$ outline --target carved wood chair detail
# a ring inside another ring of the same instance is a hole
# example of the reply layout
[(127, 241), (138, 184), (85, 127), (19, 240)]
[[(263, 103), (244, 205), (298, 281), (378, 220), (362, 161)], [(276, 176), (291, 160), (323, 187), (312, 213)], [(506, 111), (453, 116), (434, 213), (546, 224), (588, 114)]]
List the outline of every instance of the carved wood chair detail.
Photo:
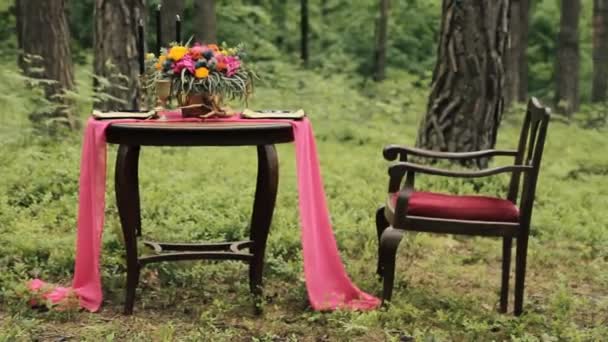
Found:
[[(533, 205), (539, 172), (550, 115), (550, 109), (542, 106), (536, 98), (532, 98), (528, 104), (517, 150), (489, 150), (460, 153), (439, 152), (403, 146), (389, 145), (383, 151), (384, 158), (389, 161), (399, 160), (390, 166), (388, 172), (390, 177), (388, 190), (389, 194), (386, 204), (377, 210), (376, 221), (379, 244), (377, 272), (383, 280), (383, 302), (391, 301), (394, 279), (396, 250), (406, 231), (503, 237), (501, 286), (500, 299), (500, 312), (507, 313), (512, 242), (516, 239), (515, 294), (514, 315), (520, 315), (523, 310), (523, 301), (528, 242)], [(414, 187), (416, 173), (441, 176), (472, 178), (491, 176), (503, 173), (511, 173), (511, 178), (508, 193), (505, 199), (483, 196), (462, 196), (419, 191)], [(497, 156), (511, 156), (515, 162), (511, 165), (476, 171), (455, 171), (425, 166), (408, 161), (409, 156), (424, 158), (456, 160), (460, 161)]]

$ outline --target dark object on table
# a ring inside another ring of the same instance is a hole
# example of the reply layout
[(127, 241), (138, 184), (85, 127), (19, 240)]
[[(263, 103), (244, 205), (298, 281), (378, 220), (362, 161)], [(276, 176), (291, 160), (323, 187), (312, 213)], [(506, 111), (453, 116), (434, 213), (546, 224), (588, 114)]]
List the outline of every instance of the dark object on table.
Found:
[[(119, 144), (115, 173), (115, 186), (117, 205), (125, 242), (127, 266), (127, 281), (124, 314), (132, 314), (141, 267), (152, 262), (202, 259), (225, 260), (239, 260), (249, 264), (249, 288), (255, 299), (256, 307), (262, 297), (262, 276), (265, 247), (275, 204), (278, 185), (278, 158), (274, 144), (290, 142), (294, 140), (292, 126), (288, 123), (195, 123), (158, 123), (150, 124), (133, 122), (111, 124), (106, 131), (107, 143)], [(138, 257), (137, 237), (142, 235), (140, 201), (138, 179), (138, 166), (140, 146), (257, 146), (258, 171), (249, 240), (210, 244), (144, 242), (155, 251), (153, 255)]]
[[(515, 297), (514, 314), (518, 316), (522, 313), (528, 241), (532, 211), (538, 177), (551, 110), (542, 106), (536, 98), (532, 98), (528, 105), (517, 150), (491, 150), (462, 153), (447, 153), (393, 145), (385, 147), (383, 154), (388, 161), (400, 160), (389, 167), (390, 180), (388, 189), (389, 195), (385, 206), (379, 208), (376, 214), (376, 221), (379, 244), (377, 272), (384, 280), (383, 301), (391, 301), (394, 278), (396, 249), (406, 231), (503, 237), (503, 253), (500, 304), (500, 312), (506, 313), (508, 305), (508, 287), (510, 268), (512, 240), (517, 238), (515, 280)], [(419, 192), (414, 189), (415, 173), (453, 177), (477, 178), (507, 172), (512, 173), (507, 199), (478, 196), (464, 196)], [(411, 156), (437, 159), (468, 160), (496, 156), (509, 156), (515, 159), (512, 165), (476, 171), (452, 171), (410, 163), (407, 158)], [(516, 205), (521, 187), (521, 192), (519, 209)], [(523, 173), (523, 185), (519, 180)], [(405, 176), (404, 186), (400, 187)]]

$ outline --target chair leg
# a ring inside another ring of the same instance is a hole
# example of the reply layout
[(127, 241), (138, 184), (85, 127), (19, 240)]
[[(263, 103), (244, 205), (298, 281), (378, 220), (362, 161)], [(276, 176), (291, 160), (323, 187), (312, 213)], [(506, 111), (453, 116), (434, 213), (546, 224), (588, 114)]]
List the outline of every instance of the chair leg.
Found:
[(528, 238), (528, 234), (524, 234), (517, 238), (516, 260), (515, 289), (515, 297), (514, 314), (517, 316), (521, 315), (523, 311), (523, 304), (525, 277), (527, 257)]
[(511, 259), (512, 239), (511, 237), (503, 237), (503, 245), (502, 268), (501, 288), (500, 295), (500, 307), (499, 311), (502, 313), (506, 313), (508, 309), (509, 280)]
[(396, 251), (403, 237), (405, 230), (390, 228), (385, 229), (382, 234), (380, 244), (380, 249), (383, 266), (382, 272), (384, 281), (383, 286), (383, 305), (391, 300), (394, 281)]
[(140, 270), (139, 266), (132, 267), (128, 267), (127, 272), (126, 293), (123, 313), (126, 315), (132, 315), (135, 301), (136, 291), (139, 282)]
[(387, 222), (384, 212), (386, 207), (380, 207), (376, 213), (376, 224), (378, 243), (378, 257), (377, 268), (376, 272), (381, 278), (382, 276), (383, 263), (382, 256), (380, 247), (381, 237), (383, 232), (389, 225), (388, 220)]

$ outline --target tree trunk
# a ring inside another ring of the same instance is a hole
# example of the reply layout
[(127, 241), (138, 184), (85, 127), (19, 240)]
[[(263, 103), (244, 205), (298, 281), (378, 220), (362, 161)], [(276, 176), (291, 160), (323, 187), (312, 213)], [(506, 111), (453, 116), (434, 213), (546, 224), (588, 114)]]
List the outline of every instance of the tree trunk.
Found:
[(580, 63), (579, 40), (579, 16), (581, 8), (581, 4), (580, 0), (563, 0), (561, 3), (561, 11), (560, 30), (558, 38), (558, 45), (556, 69), (556, 92), (555, 101), (558, 109), (561, 113), (569, 115), (578, 110), (579, 102), (579, 75)]
[[(443, 0), (443, 15), (437, 62), (434, 71), (431, 91), (426, 114), (421, 123), (418, 134), (417, 146), (433, 150), (448, 151), (473, 151), (491, 148), (495, 146), (497, 131), (502, 116), (503, 104), (504, 71), (502, 63), (507, 44), (509, 24), (509, 0), (497, 0), (493, 1), (479, 0), (464, 1), (452, 0)], [(479, 166), (487, 166), (487, 160), (479, 160)]]
[(195, 34), (197, 40), (203, 43), (217, 43), (217, 24), (215, 4), (215, 0), (195, 0), (195, 11), (196, 17), (194, 18)]
[(308, 35), (309, 29), (308, 4), (308, 0), (300, 0), (301, 8), (300, 14), (301, 16), (301, 20), (300, 24), (301, 28), (301, 58), (304, 64), (307, 65), (309, 60), (309, 54)]
[(528, 75), (527, 48), (528, 44), (529, 12), (530, 4), (529, 0), (512, 0), (511, 5), (510, 16), (511, 28), (509, 33), (510, 37), (510, 44), (506, 55), (505, 64), (506, 79), (505, 80), (505, 103), (508, 105), (516, 101), (523, 102), (527, 101)]
[[(167, 47), (169, 43), (175, 41), (176, 35), (176, 15), (180, 15), (183, 19), (184, 5), (184, 0), (163, 0), (161, 10), (162, 43), (164, 47)], [(182, 39), (188, 39), (188, 37), (182, 37)]]
[(287, 5), (285, 0), (275, 0), (272, 4), (273, 10), (272, 10), (274, 21), (278, 27), (278, 32), (275, 41), (276, 44), (279, 49), (285, 49), (285, 39), (288, 34), (287, 29)]
[(53, 113), (35, 113), (31, 115), (31, 119), (36, 122), (50, 116), (55, 119), (66, 124), (69, 128), (75, 128), (77, 124), (70, 111), (70, 102), (62, 96), (66, 90), (72, 90), (74, 86), (74, 76), (70, 46), (70, 35), (66, 15), (65, 0), (20, 0), (15, 3), (17, 14), (17, 36), (24, 55), (19, 58), (25, 74), (29, 77), (54, 81), (50, 84), (45, 85), (44, 90), (46, 98), (57, 106)]
[(19, 68), (24, 69), (23, 50), (23, 26), (24, 16), (22, 12), (23, 11), (21, 3), (21, 0), (15, 0), (14, 9), (14, 15), (16, 19), (16, 26), (17, 46), (19, 50), (19, 55), (18, 53), (17, 61)]
[(390, 0), (380, 0), (379, 4), (380, 10), (380, 15), (377, 21), (377, 26), (376, 33), (377, 31), (375, 54), (375, 72), (374, 79), (377, 81), (381, 81), (385, 79), (386, 59), (387, 50), (388, 22)]
[(103, 77), (112, 84), (109, 88), (99, 89), (101, 82), (96, 82), (96, 91), (102, 92), (113, 97), (103, 100), (96, 106), (103, 110), (135, 108), (138, 101), (138, 86), (139, 70), (137, 46), (137, 32), (138, 20), (143, 19), (144, 7), (144, 0), (95, 0), (94, 14), (95, 18), (94, 39), (94, 72), (99, 77)]
[(592, 102), (601, 102), (606, 101), (608, 94), (608, 0), (594, 0), (593, 15), (593, 77)]

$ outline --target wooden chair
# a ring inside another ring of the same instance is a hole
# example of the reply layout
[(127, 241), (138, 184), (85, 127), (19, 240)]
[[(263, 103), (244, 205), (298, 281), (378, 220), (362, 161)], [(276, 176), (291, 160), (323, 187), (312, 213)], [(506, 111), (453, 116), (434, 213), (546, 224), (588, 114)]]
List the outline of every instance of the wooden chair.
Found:
[[(379, 244), (377, 272), (383, 279), (383, 301), (390, 301), (393, 289), (396, 251), (405, 231), (503, 237), (503, 253), (500, 304), (500, 312), (507, 313), (512, 240), (516, 239), (515, 299), (514, 314), (519, 316), (522, 312), (528, 240), (535, 192), (548, 124), (550, 119), (550, 110), (542, 105), (533, 97), (528, 104), (517, 150), (489, 150), (461, 153), (439, 152), (394, 145), (386, 146), (383, 152), (384, 158), (389, 161), (400, 160), (389, 167), (389, 194), (386, 205), (377, 210), (376, 221)], [(414, 182), (416, 173), (453, 177), (463, 177), (470, 178), (490, 176), (506, 172), (511, 173), (510, 185), (506, 199), (481, 196), (464, 196), (415, 191)], [(424, 157), (433, 159), (470, 160), (495, 156), (512, 156), (515, 164), (477, 171), (452, 171), (408, 162), (408, 156)], [(516, 206), (521, 187), (520, 208)], [(523, 185), (519, 183), (523, 174)]]

